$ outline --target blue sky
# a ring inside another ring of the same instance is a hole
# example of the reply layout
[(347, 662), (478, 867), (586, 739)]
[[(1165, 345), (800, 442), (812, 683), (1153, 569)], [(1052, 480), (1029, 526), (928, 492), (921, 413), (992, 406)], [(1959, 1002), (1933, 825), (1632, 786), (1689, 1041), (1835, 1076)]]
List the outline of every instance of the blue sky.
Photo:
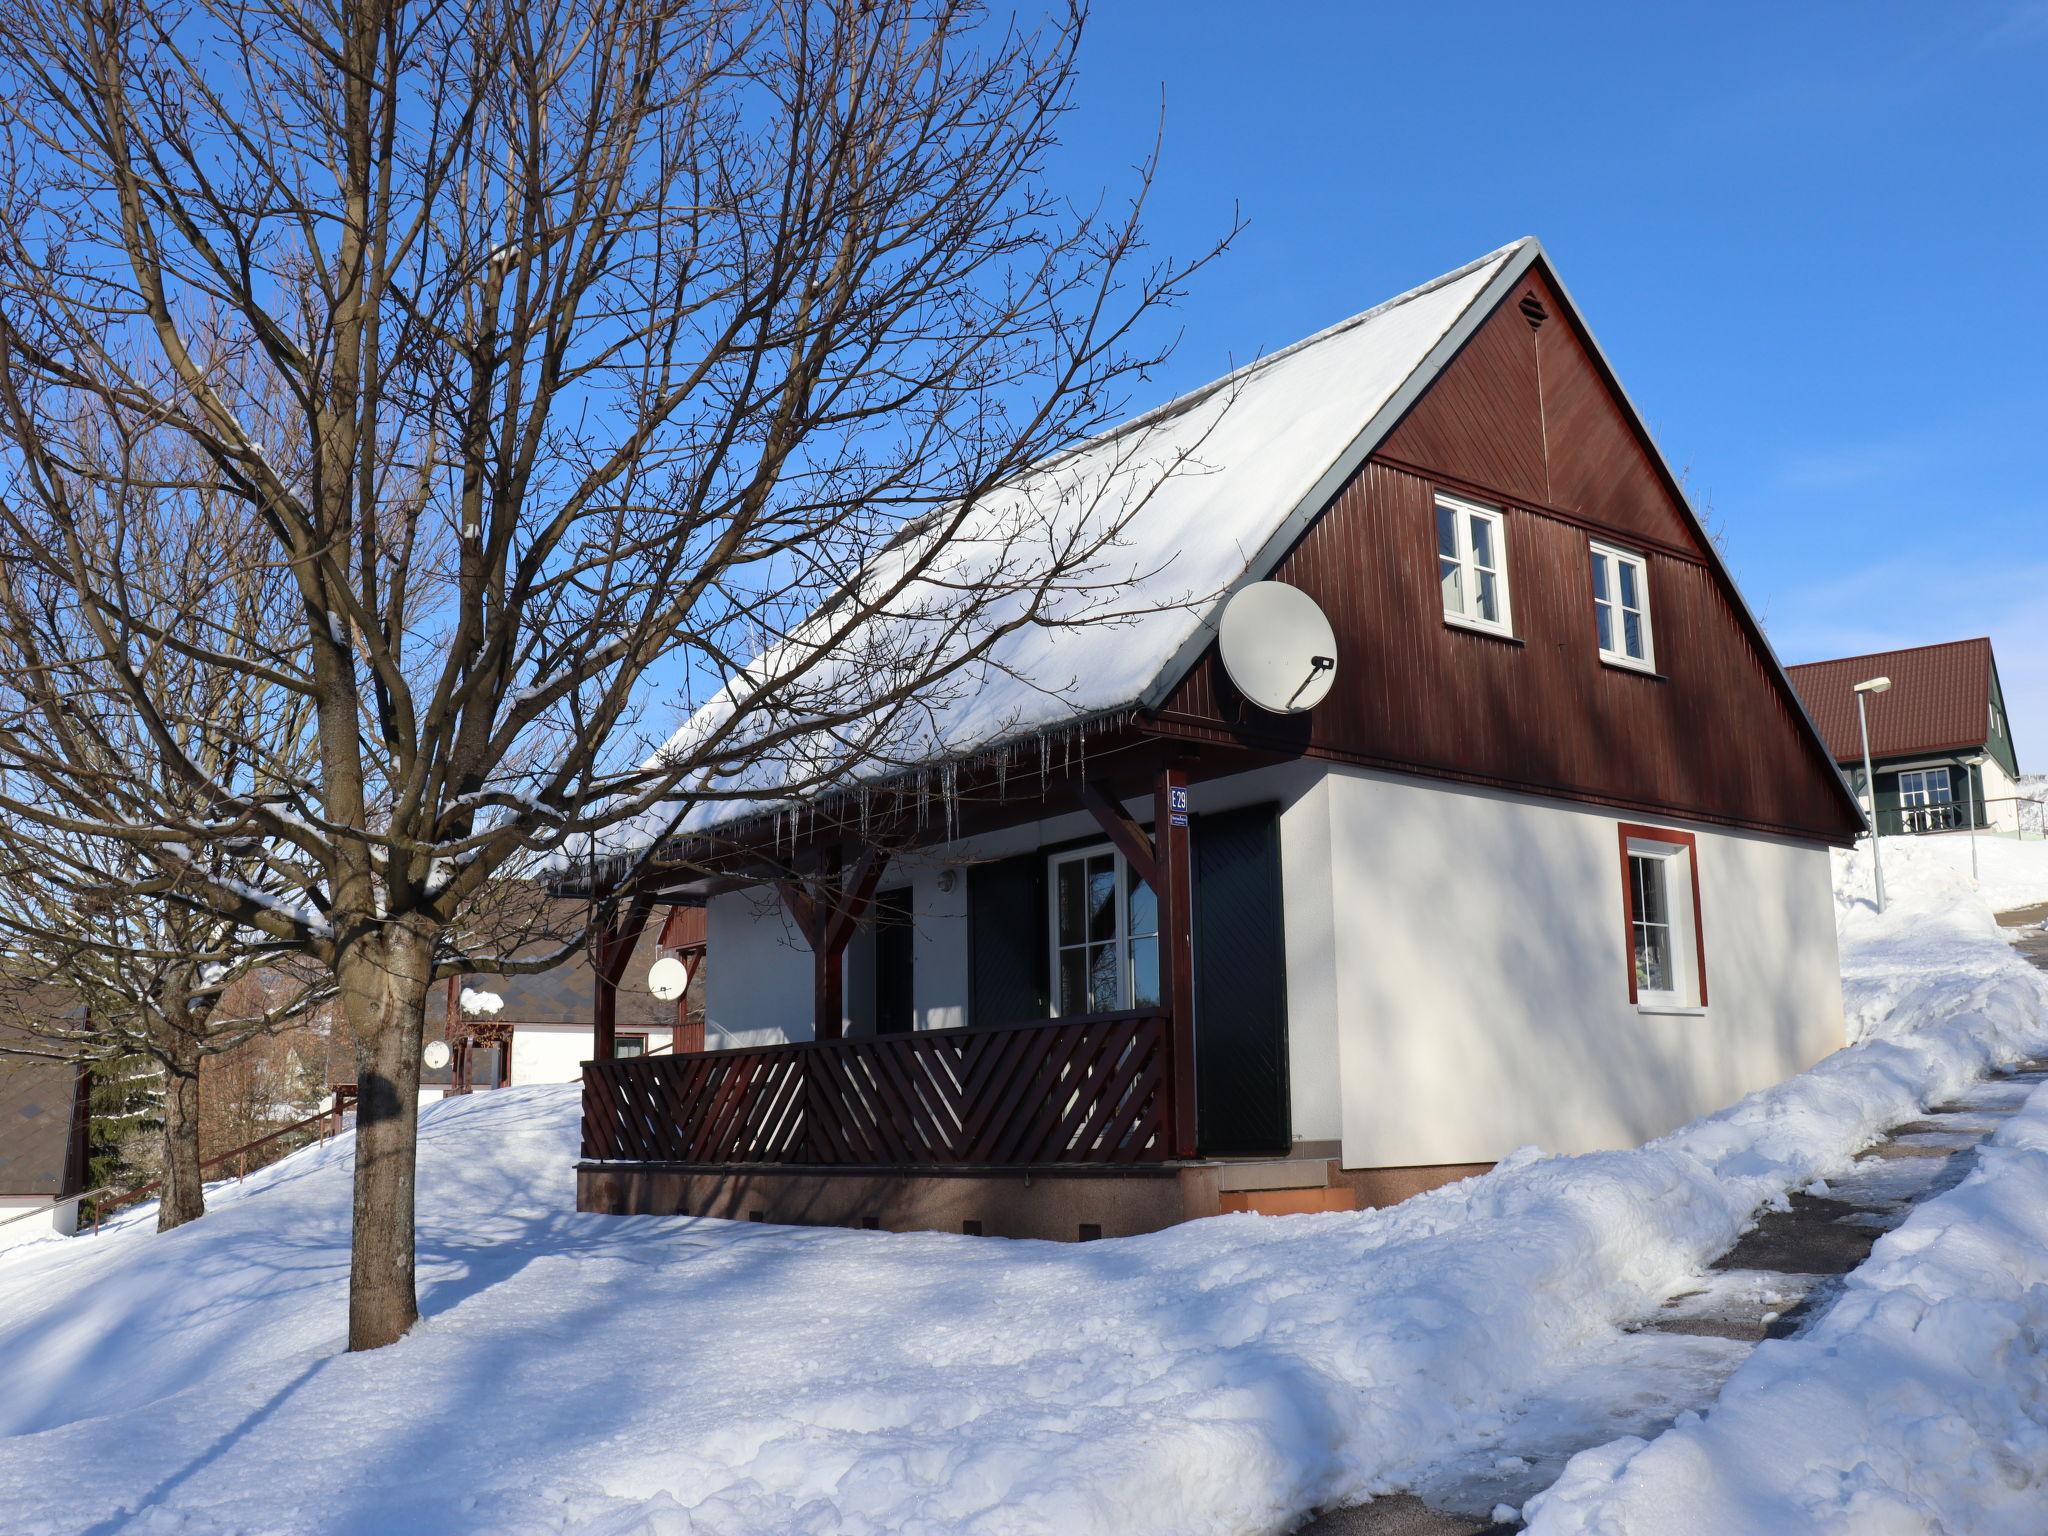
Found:
[(1522, 235), (1539, 235), (1664, 449), (1720, 531), (1740, 584), (1787, 662), (1984, 633), (1993, 636), (2026, 771), (2048, 770), (2048, 432), (2048, 4), (1689, 6), (1393, 6), (1098, 0), (1060, 174), (1075, 192), (1127, 186), (1165, 107), (1165, 153), (1148, 223), (1161, 250), (1189, 250), (1225, 228), (1235, 205), (1250, 226), (1183, 304), (1184, 341), (1145, 406)]

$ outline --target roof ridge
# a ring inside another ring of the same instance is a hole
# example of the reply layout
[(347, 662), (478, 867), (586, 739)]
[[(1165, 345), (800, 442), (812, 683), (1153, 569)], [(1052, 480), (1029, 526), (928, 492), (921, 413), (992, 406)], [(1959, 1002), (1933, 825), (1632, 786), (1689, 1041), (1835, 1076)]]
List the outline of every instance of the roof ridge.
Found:
[(1270, 353), (1262, 353), (1214, 379), (1093, 436), (1069, 451), (1111, 440), (1126, 432), (1148, 426), (1193, 408), (1224, 388), (1436, 290), (1457, 281), (1490, 264), (1504, 260), (1536, 239), (1525, 235), (1451, 270), (1354, 314), (1326, 326)]
[(1884, 656), (1890, 656), (1976, 645), (1990, 646), (1992, 642), (1988, 634), (1953, 640), (1893, 647), (1836, 657), (1828, 657), (1809, 662), (1787, 663), (1787, 670), (1800, 670), (1813, 667), (1837, 665)]

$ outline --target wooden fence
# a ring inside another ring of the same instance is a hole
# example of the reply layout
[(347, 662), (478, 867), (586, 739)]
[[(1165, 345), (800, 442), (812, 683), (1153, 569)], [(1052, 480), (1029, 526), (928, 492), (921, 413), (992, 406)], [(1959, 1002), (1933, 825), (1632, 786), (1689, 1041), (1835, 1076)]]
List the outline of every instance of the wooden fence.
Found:
[(1002, 1167), (1166, 1161), (1171, 1155), (1171, 1039), (1166, 1020), (1155, 1012), (1135, 1012), (1003, 1026), (977, 1027), (585, 1063), (583, 1080), (583, 1157), (596, 1161), (856, 1167)]

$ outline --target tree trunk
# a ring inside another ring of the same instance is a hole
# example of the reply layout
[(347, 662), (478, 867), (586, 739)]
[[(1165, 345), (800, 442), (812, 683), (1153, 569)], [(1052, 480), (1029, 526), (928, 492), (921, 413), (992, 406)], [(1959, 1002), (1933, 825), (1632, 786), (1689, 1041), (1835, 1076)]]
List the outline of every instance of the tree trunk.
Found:
[(165, 1089), (163, 1105), (163, 1178), (157, 1225), (158, 1232), (171, 1230), (205, 1214), (199, 1131), (199, 1064), (196, 1052), (176, 1050), (165, 1064)]
[(414, 1187), (421, 1044), (427, 994), (430, 988), (430, 945), (387, 932), (376, 961), (353, 960), (343, 967), (343, 999), (357, 1038), (357, 1104), (349, 1330), (350, 1350), (376, 1349), (400, 1339), (418, 1319), (414, 1272)]

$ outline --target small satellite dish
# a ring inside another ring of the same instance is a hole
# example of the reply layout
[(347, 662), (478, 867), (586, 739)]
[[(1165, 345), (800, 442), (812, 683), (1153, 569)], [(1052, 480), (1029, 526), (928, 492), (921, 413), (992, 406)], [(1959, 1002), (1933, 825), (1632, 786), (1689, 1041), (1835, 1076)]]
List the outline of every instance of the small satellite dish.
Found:
[(655, 998), (662, 1001), (674, 1001), (685, 995), (690, 977), (689, 968), (679, 957), (665, 956), (655, 961), (648, 972), (648, 989)]
[(1278, 714), (1299, 714), (1313, 708), (1326, 696), (1333, 684), (1336, 666), (1336, 640), (1329, 621), (1315, 601), (1298, 588), (1276, 581), (1260, 581), (1240, 589), (1225, 604), (1219, 627), (1219, 648), (1228, 678), (1245, 697), (1260, 708)]
[(451, 1059), (450, 1047), (443, 1041), (434, 1039), (425, 1044), (422, 1058), (425, 1066), (430, 1070), (438, 1071), (448, 1066)]

